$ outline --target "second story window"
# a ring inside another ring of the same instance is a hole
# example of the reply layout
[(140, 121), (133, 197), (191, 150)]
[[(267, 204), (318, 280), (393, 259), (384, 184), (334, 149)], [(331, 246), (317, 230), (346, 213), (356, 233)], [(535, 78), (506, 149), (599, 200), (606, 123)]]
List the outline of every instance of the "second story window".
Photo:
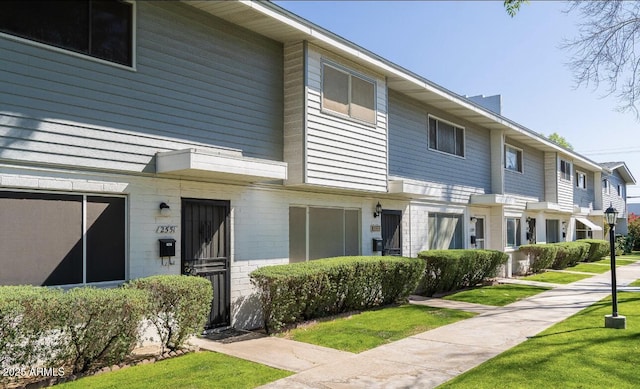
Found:
[(603, 180), (603, 185), (604, 193), (606, 194), (610, 194), (610, 185), (608, 180), (606, 179)]
[(464, 157), (464, 128), (460, 127), (448, 122), (443, 121), (429, 115), (428, 123), (429, 129), (429, 148), (432, 149), (462, 157)]
[(120, 64), (128, 66), (132, 66), (133, 6), (130, 2), (86, 0), (88, 1), (7, 1), (0, 4), (0, 32), (8, 34)]
[(514, 147), (507, 144), (505, 147), (505, 157), (504, 166), (506, 169), (518, 172), (523, 172), (522, 161), (522, 150)]
[(375, 92), (375, 83), (362, 77), (323, 63), (322, 86), (322, 105), (323, 109), (331, 111), (351, 117), (351, 118), (374, 124), (376, 123)]
[(617, 194), (619, 197), (623, 197), (623, 186), (620, 184), (618, 184), (617, 187)]
[(586, 189), (587, 187), (586, 174), (578, 171), (576, 173), (576, 187), (582, 189)]
[(564, 160), (560, 159), (560, 175), (561, 179), (571, 181), (572, 177), (572, 175), (571, 162)]

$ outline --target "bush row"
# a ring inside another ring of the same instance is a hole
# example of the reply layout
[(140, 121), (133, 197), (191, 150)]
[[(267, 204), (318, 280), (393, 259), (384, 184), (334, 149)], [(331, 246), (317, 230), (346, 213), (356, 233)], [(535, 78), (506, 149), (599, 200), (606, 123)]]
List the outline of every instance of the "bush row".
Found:
[(533, 244), (520, 246), (519, 250), (528, 256), (530, 261), (529, 272), (537, 273), (549, 268), (558, 269), (564, 269), (570, 266), (574, 266), (581, 261), (593, 262), (599, 260), (608, 254), (610, 245), (605, 240), (589, 239), (584, 239), (572, 242), (563, 242), (547, 244)]
[[(79, 373), (122, 362), (128, 356), (139, 340), (141, 322), (145, 317), (158, 326), (164, 346), (172, 348), (180, 347), (188, 335), (199, 329), (204, 323), (210, 305), (212, 290), (210, 283), (205, 278), (180, 276), (158, 276), (134, 281), (125, 287), (109, 289), (98, 289), (90, 287), (73, 288), (66, 292), (61, 289), (32, 286), (0, 286), (0, 368), (32, 366), (58, 366), (70, 369), (69, 373)], [(14, 378), (3, 375), (4, 383)]]
[(430, 250), (418, 253), (418, 257), (425, 261), (426, 265), (423, 279), (418, 289), (419, 292), (431, 296), (436, 293), (446, 292), (476, 285), (487, 278), (495, 277), (500, 266), (508, 261), (508, 254), (495, 250)]
[(413, 292), (424, 270), (424, 261), (415, 258), (371, 256), (373, 257), (338, 257), (284, 265), (262, 267), (250, 273), (251, 281), (256, 287), (263, 309), (264, 327), (267, 332), (276, 331), (288, 324), (323, 316), (388, 304), (405, 299)]

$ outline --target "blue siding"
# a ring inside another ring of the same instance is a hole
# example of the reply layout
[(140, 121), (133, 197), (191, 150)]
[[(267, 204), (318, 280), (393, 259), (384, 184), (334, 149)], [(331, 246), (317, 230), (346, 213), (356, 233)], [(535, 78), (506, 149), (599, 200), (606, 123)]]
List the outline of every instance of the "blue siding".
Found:
[[(489, 132), (463, 120), (459, 120), (430, 107), (420, 104), (406, 96), (389, 90), (389, 175), (417, 180), (455, 186), (460, 185), (479, 188), (486, 193), (490, 193), (491, 184), (490, 161), (490, 143)], [(431, 114), (465, 127), (465, 157), (463, 158), (428, 149), (427, 115)]]
[[(582, 170), (576, 166), (573, 179), (574, 190), (573, 188), (574, 199), (574, 203), (580, 207), (594, 209), (595, 205), (594, 178), (593, 172), (589, 172)], [(580, 172), (586, 174), (587, 185), (586, 189), (584, 189), (577, 187), (577, 183), (576, 172)]]
[(534, 197), (543, 201), (544, 197), (544, 152), (532, 148), (506, 137), (505, 143), (515, 147), (521, 149), (523, 153), (523, 173), (516, 172), (506, 169), (504, 175), (505, 185), (505, 193)]
[(0, 74), (0, 158), (78, 165), (155, 172), (153, 156), (156, 152), (182, 148), (215, 146), (241, 149), (245, 156), (283, 161), (283, 50), (281, 44), (177, 2), (138, 2), (137, 7), (137, 70), (133, 71), (46, 49), (0, 37), (0, 55), (3, 59)]

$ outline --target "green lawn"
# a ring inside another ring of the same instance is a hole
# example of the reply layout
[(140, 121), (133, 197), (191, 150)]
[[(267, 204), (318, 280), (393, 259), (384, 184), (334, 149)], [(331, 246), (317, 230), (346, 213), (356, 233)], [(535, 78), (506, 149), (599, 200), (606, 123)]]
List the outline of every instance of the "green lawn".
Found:
[(526, 285), (512, 284), (503, 284), (500, 285), (481, 287), (463, 291), (448, 295), (443, 298), (446, 300), (452, 300), (494, 306), (503, 306), (533, 295), (540, 293), (551, 288), (546, 288)]
[(584, 310), (570, 318), (542, 332), (538, 335), (471, 370), (441, 386), (440, 388), (472, 388), (476, 389), (519, 388), (637, 388), (639, 381), (637, 367), (640, 363), (640, 293), (623, 292), (619, 295), (619, 313), (627, 317), (627, 330), (604, 329), (604, 315), (611, 314), (611, 300), (606, 299)]
[(395, 307), (389, 307), (355, 314), (348, 317), (326, 321), (295, 329), (278, 335), (294, 340), (346, 351), (357, 353), (394, 341), (474, 316), (474, 314), (461, 311), (428, 307), (416, 305), (404, 305)]
[[(564, 269), (568, 271), (578, 271), (582, 272), (595, 273), (599, 274), (604, 273), (610, 270), (610, 266), (604, 264), (590, 263), (579, 263), (578, 265)], [(618, 263), (617, 266), (621, 266)]]
[(636, 287), (640, 287), (640, 279), (638, 280), (637, 280), (629, 284), (629, 286)]
[(523, 280), (527, 280), (560, 284), (567, 284), (587, 278), (592, 277), (591, 275), (581, 274), (577, 274), (558, 272), (548, 271), (546, 272), (532, 275), (522, 278)]
[(203, 351), (173, 358), (146, 365), (140, 365), (113, 372), (83, 378), (79, 380), (59, 385), (55, 388), (67, 389), (138, 388), (166, 389), (181, 388), (189, 389), (222, 388), (253, 388), (288, 376), (294, 373), (269, 367), (237, 358), (216, 353)]
[[(616, 257), (616, 265), (622, 265), (622, 266), (634, 263), (638, 260), (632, 259), (626, 259), (626, 256), (622, 257)], [(610, 265), (610, 257), (609, 259), (608, 257), (601, 260), (592, 263), (602, 264), (606, 265)]]

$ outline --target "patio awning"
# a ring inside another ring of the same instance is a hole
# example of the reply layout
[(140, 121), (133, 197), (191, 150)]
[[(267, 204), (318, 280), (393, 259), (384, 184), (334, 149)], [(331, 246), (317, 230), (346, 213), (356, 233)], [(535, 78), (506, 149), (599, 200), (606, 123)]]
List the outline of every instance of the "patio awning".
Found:
[(576, 217), (576, 220), (579, 221), (594, 231), (602, 231), (602, 227), (599, 226), (594, 223), (588, 219), (583, 217)]

